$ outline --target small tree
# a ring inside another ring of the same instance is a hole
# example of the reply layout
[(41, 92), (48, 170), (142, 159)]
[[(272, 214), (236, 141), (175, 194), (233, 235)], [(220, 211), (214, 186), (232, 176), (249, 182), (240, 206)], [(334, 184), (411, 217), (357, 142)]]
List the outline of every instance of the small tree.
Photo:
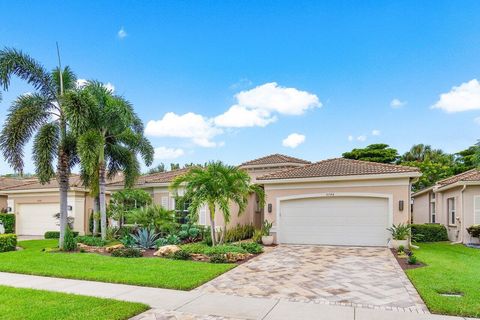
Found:
[(344, 158), (358, 160), (374, 162), (385, 163), (393, 163), (398, 157), (398, 153), (396, 149), (390, 147), (386, 144), (372, 144), (364, 148), (358, 148), (351, 150), (353, 151), (343, 153), (342, 155)]

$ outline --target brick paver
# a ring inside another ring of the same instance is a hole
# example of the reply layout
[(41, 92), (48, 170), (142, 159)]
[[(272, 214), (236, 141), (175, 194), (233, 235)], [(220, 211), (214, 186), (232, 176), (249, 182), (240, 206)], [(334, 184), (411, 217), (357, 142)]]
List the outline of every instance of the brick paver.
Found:
[(389, 250), (385, 248), (361, 247), (345, 247), (298, 245), (280, 245), (273, 250), (245, 263), (196, 289), (205, 292), (211, 292), (250, 297), (265, 297), (293, 301), (340, 305), (424, 313), (429, 311)]

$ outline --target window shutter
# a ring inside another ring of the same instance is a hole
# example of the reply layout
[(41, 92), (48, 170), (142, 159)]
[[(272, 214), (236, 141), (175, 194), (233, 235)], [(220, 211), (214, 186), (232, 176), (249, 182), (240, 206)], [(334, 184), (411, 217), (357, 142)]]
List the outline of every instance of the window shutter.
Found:
[(206, 225), (207, 208), (206, 206), (202, 206), (199, 213), (199, 224), (202, 225)]
[(161, 200), (161, 206), (166, 209), (168, 209), (168, 197), (162, 197)]
[(474, 224), (480, 224), (480, 195), (476, 195), (475, 197), (474, 195)]

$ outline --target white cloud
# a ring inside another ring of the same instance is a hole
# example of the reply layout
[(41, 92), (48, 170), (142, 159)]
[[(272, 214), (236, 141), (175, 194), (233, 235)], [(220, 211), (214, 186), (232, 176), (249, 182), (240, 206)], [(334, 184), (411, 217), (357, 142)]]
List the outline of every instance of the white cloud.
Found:
[[(77, 79), (76, 82), (76, 86), (79, 90), (80, 89), (88, 84), (89, 81), (85, 79)], [(108, 82), (104, 85), (105, 88), (113, 93), (115, 91), (115, 87), (112, 83)]]
[(240, 80), (235, 83), (231, 85), (230, 86), (229, 88), (233, 90), (239, 89), (251, 86), (253, 83), (252, 81), (247, 78), (241, 78)]
[(323, 105), (316, 95), (293, 88), (289, 88), (280, 86), (274, 82), (261, 85), (249, 90), (239, 92), (235, 95), (236, 103), (229, 108), (226, 112), (218, 116), (214, 119), (216, 125), (222, 127), (253, 127), (255, 126), (264, 127), (277, 120), (276, 114), (291, 115), (300, 115), (304, 113), (309, 109), (320, 107)]
[(127, 32), (125, 31), (124, 27), (121, 27), (117, 34), (117, 35), (119, 39), (123, 39), (128, 36)]
[(306, 141), (306, 136), (301, 134), (295, 133), (291, 133), (293, 134), (287, 135), (289, 136), (282, 140), (282, 145), (286, 147), (295, 148)]
[(400, 108), (406, 105), (407, 103), (406, 101), (402, 101), (396, 98), (395, 98), (390, 102), (390, 106), (395, 109)]
[(371, 133), (372, 135), (373, 136), (379, 136), (381, 134), (380, 130), (374, 129), (374, 131), (373, 129)]
[(474, 117), (474, 122), (478, 125), (480, 125), (480, 117), (476, 117), (475, 119)]
[(108, 82), (105, 84), (104, 85), (105, 88), (113, 93), (115, 90), (115, 86), (109, 82)]
[(441, 109), (448, 113), (452, 113), (480, 109), (480, 84), (477, 79), (473, 79), (458, 86), (454, 86), (449, 92), (441, 94), (439, 100), (430, 108), (434, 108)]
[(367, 138), (366, 135), (361, 135), (356, 138), (357, 140), (362, 142), (366, 141)]
[(214, 147), (219, 145), (219, 144), (210, 140), (223, 132), (221, 129), (214, 127), (212, 120), (206, 118), (201, 115), (190, 112), (182, 115), (178, 115), (172, 112), (170, 112), (165, 114), (161, 120), (152, 120), (148, 122), (145, 130), (145, 134), (156, 137), (174, 137), (191, 139), (192, 142), (203, 147)]
[(351, 135), (348, 136), (348, 141), (353, 141), (354, 139), (355, 138)]
[(235, 128), (244, 127), (253, 127), (255, 126), (264, 127), (273, 122), (276, 121), (276, 117), (271, 115), (268, 111), (263, 110), (259, 109), (249, 109), (243, 106), (237, 105), (233, 105), (224, 113), (214, 118), (214, 122), (216, 126), (223, 127), (231, 127)]
[(154, 158), (158, 160), (174, 159), (180, 157), (184, 155), (184, 150), (179, 148), (169, 148), (165, 147), (161, 146), (163, 147), (158, 147), (154, 149)]

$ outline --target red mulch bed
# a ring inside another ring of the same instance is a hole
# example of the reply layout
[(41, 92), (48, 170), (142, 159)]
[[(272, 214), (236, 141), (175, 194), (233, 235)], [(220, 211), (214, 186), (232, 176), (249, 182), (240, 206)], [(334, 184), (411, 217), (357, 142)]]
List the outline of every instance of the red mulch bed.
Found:
[(391, 248), (393, 249), (390, 249), (392, 253), (403, 270), (414, 269), (422, 267), (426, 266), (425, 265), (424, 263), (418, 262), (415, 264), (408, 264), (407, 259), (409, 258), (405, 257), (399, 257), (396, 250), (396, 249)]

